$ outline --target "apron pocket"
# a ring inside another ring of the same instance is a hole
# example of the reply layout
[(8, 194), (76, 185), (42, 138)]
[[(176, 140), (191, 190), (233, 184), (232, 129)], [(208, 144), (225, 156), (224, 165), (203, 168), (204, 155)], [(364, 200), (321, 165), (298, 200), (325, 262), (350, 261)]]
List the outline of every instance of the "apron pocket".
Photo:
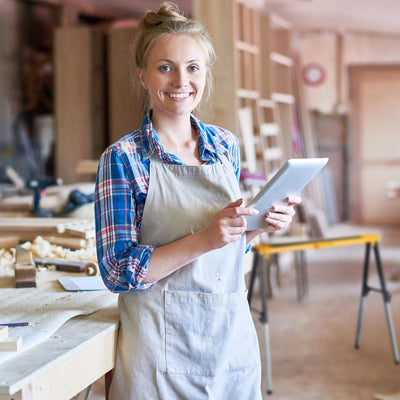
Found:
[(210, 376), (254, 366), (259, 363), (259, 350), (257, 338), (247, 302), (246, 292), (222, 294), (179, 291), (165, 291), (166, 367), (168, 374), (178, 374)]

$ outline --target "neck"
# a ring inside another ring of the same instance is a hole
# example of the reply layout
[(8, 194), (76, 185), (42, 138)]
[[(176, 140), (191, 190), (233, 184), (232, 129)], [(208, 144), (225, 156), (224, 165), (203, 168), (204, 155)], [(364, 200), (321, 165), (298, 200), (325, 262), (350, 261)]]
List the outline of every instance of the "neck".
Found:
[(158, 116), (153, 114), (152, 119), (152, 123), (161, 141), (176, 145), (178, 147), (182, 146), (185, 143), (189, 142), (193, 140), (193, 134), (190, 119), (190, 115), (178, 116), (180, 117), (175, 116), (171, 118), (163, 117), (162, 119)]
[(157, 116), (153, 114), (152, 121), (154, 127), (166, 151), (179, 157), (185, 164), (198, 165), (201, 163), (199, 150), (198, 147), (198, 139), (197, 132), (192, 127), (190, 121), (190, 115), (179, 116), (175, 116), (172, 118), (157, 118)]

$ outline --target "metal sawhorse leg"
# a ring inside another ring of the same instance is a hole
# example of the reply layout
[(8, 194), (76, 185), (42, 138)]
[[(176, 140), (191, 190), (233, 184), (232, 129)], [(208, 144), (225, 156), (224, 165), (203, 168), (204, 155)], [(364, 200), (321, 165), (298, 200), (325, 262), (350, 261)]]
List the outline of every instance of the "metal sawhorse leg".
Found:
[[(391, 342), (394, 356), (394, 360), (396, 364), (399, 364), (399, 357), (398, 352), (392, 320), (390, 306), (390, 293), (387, 291), (386, 284), (379, 252), (378, 243), (371, 244), (367, 242), (366, 247), (364, 265), (362, 287), (359, 312), (355, 345), (357, 349), (359, 348), (363, 315), (365, 299), (370, 291), (375, 291), (382, 294)], [(368, 285), (369, 271), (369, 266), (371, 247), (373, 247), (380, 285), (380, 289), (371, 287)]]
[[(268, 295), (266, 273), (266, 262), (270, 255), (286, 252), (302, 252), (308, 249), (317, 249), (329, 247), (342, 246), (362, 243), (366, 245), (363, 274), (362, 288), (357, 328), (355, 348), (359, 348), (361, 329), (365, 298), (370, 291), (375, 291), (382, 294), (395, 363), (399, 365), (399, 358), (390, 308), (390, 295), (387, 289), (378, 247), (379, 235), (369, 234), (360, 236), (303, 241), (299, 242), (264, 245), (258, 245), (253, 247), (254, 256), (248, 291), (248, 301), (251, 308), (254, 285), (257, 275), (257, 271), (259, 268), (259, 273), (262, 303), (262, 307), (261, 311), (252, 309), (260, 314), (260, 320), (263, 325), (264, 339), (265, 363), (265, 367), (267, 390), (268, 395), (272, 393), (272, 382), (268, 317), (267, 305)], [(371, 249), (373, 247), (380, 285), (380, 289), (368, 286), (370, 255)]]
[(260, 316), (260, 320), (263, 326), (264, 339), (265, 361), (266, 382), (267, 386), (267, 393), (272, 395), (272, 384), (271, 365), (270, 354), (269, 331), (268, 319), (267, 304), (267, 299), (268, 295), (266, 273), (266, 265), (265, 258), (256, 251), (254, 255), (253, 263), (250, 280), (248, 294), (248, 300), (250, 307), (251, 304), (255, 280), (257, 275), (257, 268), (260, 263), (260, 283), (261, 291), (262, 309), (263, 310), (259, 311)]

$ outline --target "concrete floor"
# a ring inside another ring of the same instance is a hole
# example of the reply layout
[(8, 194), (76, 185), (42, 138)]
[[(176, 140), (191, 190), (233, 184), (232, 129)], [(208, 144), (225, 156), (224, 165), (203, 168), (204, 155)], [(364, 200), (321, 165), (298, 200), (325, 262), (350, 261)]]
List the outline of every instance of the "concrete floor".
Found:
[[(273, 298), (268, 301), (271, 357), (271, 368), (273, 392), (270, 396), (266, 394), (265, 370), (263, 370), (263, 399), (274, 400), (366, 400), (370, 399), (391, 400), (400, 399), (400, 365), (395, 365), (381, 294), (370, 291), (365, 303), (360, 349), (354, 347), (361, 286), (364, 251), (362, 244), (352, 246), (308, 251), (306, 254), (309, 285), (308, 295), (302, 300), (297, 299), (295, 271), (289, 267), (283, 268), (281, 275), (282, 279), (280, 287), (273, 281)], [(400, 334), (400, 227), (380, 229), (357, 228), (356, 232), (377, 232), (383, 236), (380, 244), (381, 256), (389, 291), (392, 296), (391, 309), (395, 331)], [(104, 400), (103, 380), (93, 385), (88, 400)], [(261, 324), (258, 319), (258, 315), (254, 313), (255, 325), (259, 335), (261, 354), (264, 362), (264, 338)], [(370, 284), (378, 285), (375, 263), (371, 263)], [(342, 226), (336, 229), (338, 234), (354, 234), (355, 227)], [(260, 298), (257, 290), (252, 305), (258, 307)], [(399, 335), (396, 342), (400, 345)]]

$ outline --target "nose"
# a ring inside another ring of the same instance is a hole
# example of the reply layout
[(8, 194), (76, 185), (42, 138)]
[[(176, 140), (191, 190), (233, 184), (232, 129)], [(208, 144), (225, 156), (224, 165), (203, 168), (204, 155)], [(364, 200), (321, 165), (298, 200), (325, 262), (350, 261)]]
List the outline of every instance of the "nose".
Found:
[(187, 82), (187, 74), (185, 70), (183, 69), (177, 69), (175, 72), (174, 76), (173, 85), (176, 87), (182, 87), (186, 86)]

